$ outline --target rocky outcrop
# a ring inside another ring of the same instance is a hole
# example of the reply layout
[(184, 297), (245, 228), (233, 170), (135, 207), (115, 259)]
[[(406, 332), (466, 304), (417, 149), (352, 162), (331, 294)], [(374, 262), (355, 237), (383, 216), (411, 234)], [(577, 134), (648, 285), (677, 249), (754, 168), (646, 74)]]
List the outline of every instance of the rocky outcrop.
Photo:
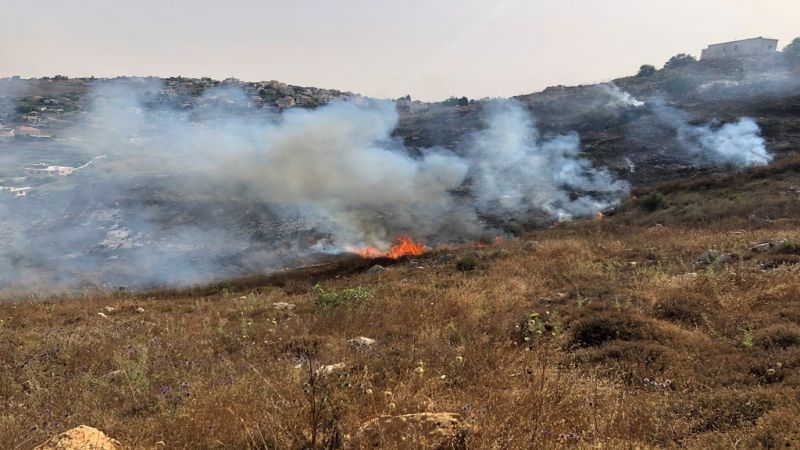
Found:
[(106, 434), (99, 430), (85, 425), (82, 425), (66, 431), (52, 438), (46, 442), (34, 448), (34, 450), (122, 450), (122, 446), (120, 442), (107, 436)]

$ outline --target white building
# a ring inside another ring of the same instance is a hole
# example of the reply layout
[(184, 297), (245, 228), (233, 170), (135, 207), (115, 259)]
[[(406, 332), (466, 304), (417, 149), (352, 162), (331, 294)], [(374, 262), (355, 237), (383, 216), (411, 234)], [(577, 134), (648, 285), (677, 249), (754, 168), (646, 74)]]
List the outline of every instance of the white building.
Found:
[(19, 197), (26, 196), (31, 189), (30, 187), (12, 187), (0, 186), (0, 192), (4, 192), (14, 196), (15, 197)]
[(753, 38), (709, 45), (707, 48), (702, 50), (701, 59), (711, 59), (731, 57), (770, 55), (776, 53), (777, 49), (778, 40), (761, 37)]
[(30, 167), (24, 169), (26, 176), (32, 178), (39, 179), (62, 176), (67, 176), (73, 173), (75, 169), (73, 167), (63, 166), (50, 166), (42, 163), (40, 164), (36, 164)]

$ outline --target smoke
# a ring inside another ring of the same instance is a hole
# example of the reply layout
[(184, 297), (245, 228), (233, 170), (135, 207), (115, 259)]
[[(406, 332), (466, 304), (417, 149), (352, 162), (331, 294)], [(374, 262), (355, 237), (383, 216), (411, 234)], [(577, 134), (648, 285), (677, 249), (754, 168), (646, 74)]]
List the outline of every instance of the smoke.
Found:
[(636, 108), (644, 106), (644, 102), (637, 99), (629, 93), (622, 90), (616, 85), (612, 83), (605, 83), (600, 85), (600, 89), (607, 95), (610, 100), (605, 104), (609, 108)]
[(659, 123), (676, 131), (677, 141), (692, 161), (701, 166), (730, 165), (741, 168), (768, 164), (773, 158), (767, 151), (764, 140), (760, 135), (760, 128), (753, 119), (743, 117), (734, 122), (723, 124), (716, 119), (702, 125), (693, 125), (689, 122), (688, 114), (661, 101), (656, 101), (646, 105)]
[[(72, 288), (83, 286), (129, 286), (182, 285), (311, 262), (322, 253), (338, 253), (359, 245), (386, 249), (397, 234), (408, 234), (430, 245), (472, 240), (507, 223), (543, 223), (589, 215), (616, 203), (629, 186), (581, 157), (578, 135), (541, 136), (528, 112), (515, 101), (491, 101), (484, 105), (482, 126), (453, 150), (430, 146), (411, 153), (393, 133), (399, 121), (394, 102), (363, 99), (341, 100), (313, 110), (294, 108), (284, 112), (250, 107), (247, 94), (231, 86), (209, 89), (187, 110), (162, 105), (163, 87), (159, 82), (137, 79), (119, 83), (99, 83), (90, 94), (88, 114), (78, 123), (57, 133), (63, 139), (48, 152), (50, 164), (79, 166), (100, 155), (107, 155), (69, 177), (35, 183), (28, 198), (0, 197), (0, 214), (6, 225), (0, 250), (0, 284), (6, 286)], [(18, 159), (9, 170), (20, 172), (30, 161), (21, 148)]]
[(741, 168), (768, 164), (772, 159), (766, 148), (764, 139), (760, 135), (760, 128), (754, 120), (747, 117), (743, 117), (734, 122), (722, 124), (717, 119), (702, 125), (692, 125), (686, 112), (675, 107), (667, 105), (662, 99), (646, 103), (639, 100), (612, 84), (605, 84), (606, 92), (613, 101), (609, 103), (625, 107), (641, 108), (653, 114), (658, 125), (672, 129), (680, 146), (696, 164), (707, 166), (714, 165), (730, 165)]
[[(477, 208), (480, 213), (491, 211), (517, 215), (542, 211), (548, 216), (563, 220), (578, 216), (591, 215), (616, 203), (629, 187), (627, 183), (613, 178), (605, 169), (595, 168), (590, 161), (579, 156), (580, 148), (579, 138), (575, 133), (545, 138), (541, 137), (531, 117), (517, 102), (497, 101), (490, 105), (486, 128), (470, 137), (464, 151), (470, 163)], [(591, 193), (591, 195), (570, 195), (574, 192)]]
[(678, 130), (678, 140), (689, 152), (702, 160), (715, 164), (729, 164), (739, 168), (754, 166), (765, 165), (772, 161), (772, 156), (766, 151), (764, 139), (760, 135), (760, 129), (753, 119), (744, 117), (735, 122), (720, 125), (712, 124), (697, 126), (683, 125)]

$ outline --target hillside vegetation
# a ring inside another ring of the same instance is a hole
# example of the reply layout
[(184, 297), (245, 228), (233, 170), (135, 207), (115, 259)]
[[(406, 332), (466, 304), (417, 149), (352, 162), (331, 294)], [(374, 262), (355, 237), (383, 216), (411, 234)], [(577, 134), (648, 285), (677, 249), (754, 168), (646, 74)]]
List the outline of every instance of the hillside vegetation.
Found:
[[(800, 182), (800, 158), (789, 151), (770, 166), (726, 175), (706, 175), (636, 191), (617, 211), (600, 220), (586, 220), (523, 233), (519, 238), (455, 249), (438, 249), (416, 260), (378, 261), (389, 269), (367, 271), (375, 262), (352, 258), (301, 270), (180, 291), (122, 292), (32, 302), (21, 299), (0, 307), (0, 448), (29, 448), (64, 430), (84, 423), (98, 428), (130, 448), (417, 448), (421, 446), (449, 448), (779, 448), (800, 446)], [(371, 420), (417, 413), (447, 413), (448, 425), (437, 433), (401, 418), (369, 435)]]

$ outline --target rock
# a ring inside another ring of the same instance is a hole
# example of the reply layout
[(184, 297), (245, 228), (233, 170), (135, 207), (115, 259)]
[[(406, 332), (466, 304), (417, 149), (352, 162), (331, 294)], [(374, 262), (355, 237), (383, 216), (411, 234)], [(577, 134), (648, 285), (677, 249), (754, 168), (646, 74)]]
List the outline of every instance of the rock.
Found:
[(272, 304), (272, 307), (277, 310), (292, 310), (297, 306), (295, 305), (290, 303), (284, 302), (276, 302)]
[(754, 253), (762, 253), (767, 252), (773, 250), (779, 250), (786, 245), (787, 241), (784, 239), (778, 239), (776, 240), (771, 240), (760, 243), (750, 248), (750, 251)]
[(720, 257), (720, 253), (714, 250), (709, 249), (701, 255), (698, 258), (694, 263), (693, 266), (695, 270), (706, 267), (710, 265)]
[(734, 262), (738, 259), (738, 255), (734, 254), (724, 254), (720, 256), (711, 264), (714, 266), (721, 266), (733, 263)]
[(410, 259), (408, 262), (409, 265), (414, 266), (418, 266), (422, 265), (422, 261), (418, 259)]
[(478, 250), (475, 250), (468, 253), (467, 256), (477, 259), (482, 259), (484, 256), (483, 252), (482, 252)]
[(106, 306), (102, 308), (102, 311), (105, 313), (112, 313), (116, 311), (116, 308), (115, 308), (111, 306)]
[(105, 377), (111, 379), (118, 379), (125, 375), (125, 371), (123, 370), (115, 370), (106, 374)]
[(418, 413), (393, 416), (387, 415), (378, 417), (363, 424), (352, 437), (348, 443), (347, 448), (380, 449), (384, 448), (403, 449), (467, 449), (466, 439), (472, 430), (470, 426), (464, 423), (459, 414), (455, 413)]
[(767, 218), (760, 217), (754, 214), (752, 214), (748, 216), (748, 221), (758, 224), (768, 224), (774, 222), (774, 221)]
[(386, 267), (376, 264), (369, 268), (366, 272), (368, 274), (375, 274), (387, 271)]
[(656, 224), (648, 228), (648, 230), (652, 231), (656, 231), (660, 230), (664, 228), (664, 225), (660, 223), (656, 223)]
[(770, 242), (768, 242), (764, 243), (758, 244), (750, 248), (750, 251), (754, 253), (761, 253), (769, 251), (774, 245)]
[(317, 370), (317, 374), (322, 375), (328, 375), (340, 370), (346, 369), (346, 366), (343, 362), (334, 364), (322, 366)]
[(376, 345), (376, 340), (368, 337), (361, 336), (348, 340), (348, 342), (353, 350), (358, 351), (368, 350), (372, 348)]
[(122, 450), (122, 446), (119, 441), (109, 437), (101, 431), (85, 425), (81, 425), (51, 438), (46, 442), (34, 448), (34, 450)]
[(456, 255), (454, 254), (446, 254), (441, 256), (435, 261), (438, 263), (446, 263), (454, 261), (456, 259)]
[(503, 249), (497, 249), (499, 250), (492, 251), (488, 256), (491, 258), (500, 258), (509, 256), (511, 253), (510, 251)]
[(100, 313), (97, 313), (97, 315), (103, 318), (108, 319), (108, 316), (102, 312), (98, 312)]
[(532, 240), (527, 240), (523, 245), (523, 249), (530, 251), (535, 250), (541, 245), (538, 241)]
[(145, 312), (145, 309), (141, 307), (137, 307), (135, 311), (140, 314)]

